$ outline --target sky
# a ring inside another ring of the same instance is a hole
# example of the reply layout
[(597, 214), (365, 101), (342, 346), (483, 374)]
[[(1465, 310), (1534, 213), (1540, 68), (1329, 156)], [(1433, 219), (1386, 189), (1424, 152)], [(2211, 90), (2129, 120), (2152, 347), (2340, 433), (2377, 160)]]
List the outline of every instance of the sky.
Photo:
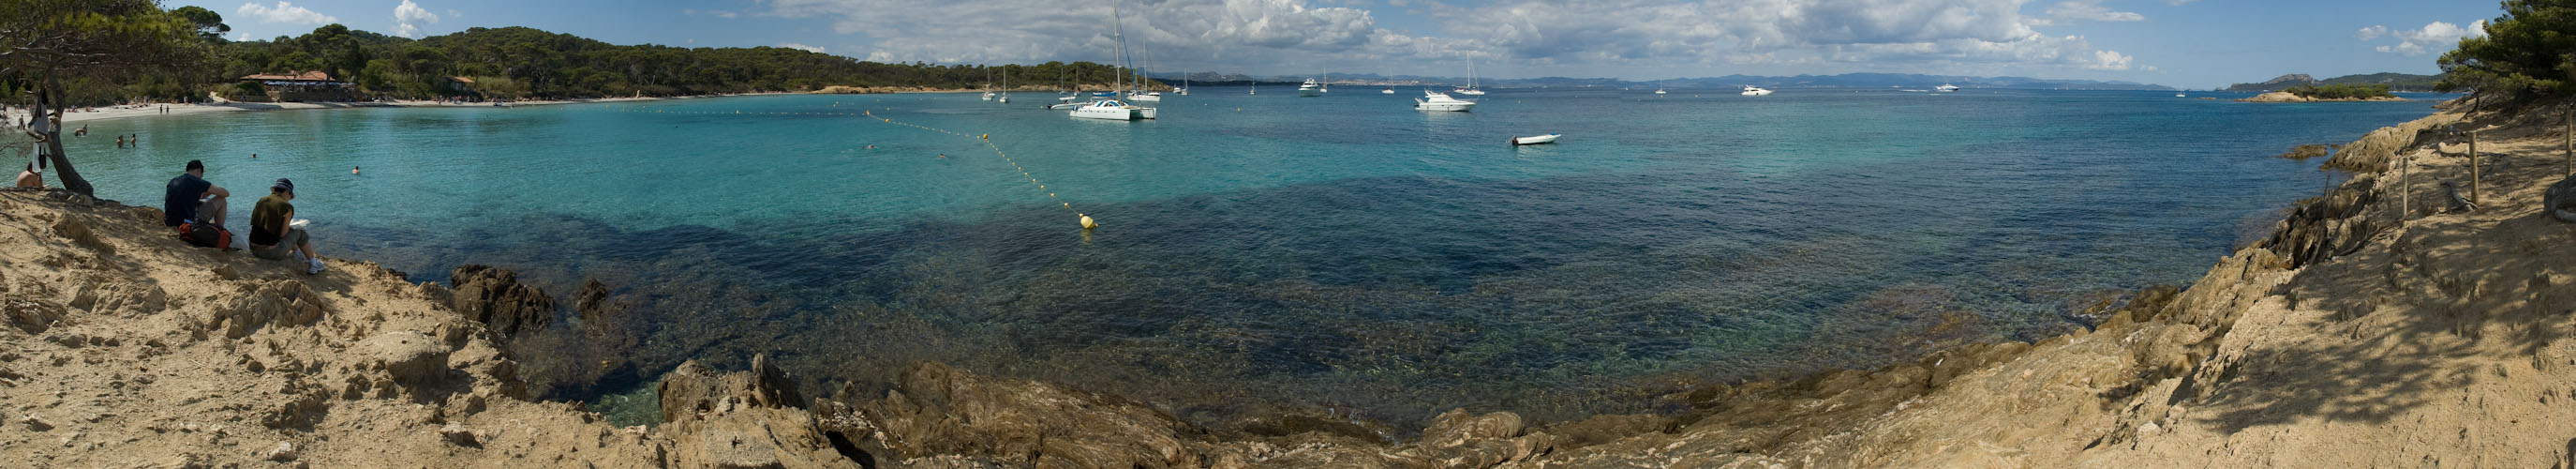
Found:
[(1111, 0), (373, 0), (239, 1), (165, 0), (165, 7), (200, 6), (223, 15), (237, 41), (301, 35), (327, 23), (410, 38), (448, 34), (474, 27), (526, 26), (622, 44), (657, 44), (688, 47), (792, 47), (873, 61), (993, 64), (1115, 60), (1117, 27), (1148, 70), (1284, 75), (1363, 74), (1465, 76), (1471, 61), (1484, 77), (1603, 77), (1636, 80), (1743, 75), (1833, 74), (1863, 72), (2131, 81), (2201, 89), (2301, 72), (2319, 78), (2379, 72), (2438, 73), (2434, 60), (2462, 37), (2483, 36), (2483, 24), (2502, 13), (2496, 0), (1117, 0), (1114, 23)]

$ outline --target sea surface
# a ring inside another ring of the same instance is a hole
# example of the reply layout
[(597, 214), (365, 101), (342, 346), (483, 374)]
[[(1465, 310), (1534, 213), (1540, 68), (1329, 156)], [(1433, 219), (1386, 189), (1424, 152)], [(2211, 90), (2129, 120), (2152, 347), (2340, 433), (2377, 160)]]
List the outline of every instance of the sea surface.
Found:
[[(917, 360), (1125, 395), (1204, 424), (1276, 412), (1317, 413), (1408, 428), (1445, 409), (1512, 410), (1543, 419), (1657, 410), (1653, 396), (1682, 386), (1886, 364), (1953, 342), (2036, 338), (2085, 327), (2080, 308), (2147, 285), (2190, 283), (2218, 258), (2263, 234), (2292, 200), (2317, 194), (2338, 176), (2276, 155), (2297, 144), (2350, 142), (2369, 130), (2429, 115), (2431, 102), (2244, 104), (2165, 92), (1786, 90), (1759, 98), (1718, 90), (1501, 89), (1468, 113), (1412, 111), (1417, 89), (1347, 86), (1307, 99), (1286, 88), (1203, 88), (1162, 101), (1159, 121), (1083, 121), (1037, 107), (1054, 95), (1021, 92), (1005, 105), (970, 94), (786, 95), (545, 106), (284, 111), (98, 121), (71, 151), (102, 197), (149, 205), (188, 159), (206, 160), (209, 179), (238, 193), (231, 224), (247, 224), (251, 203), (275, 178), (293, 178), (322, 255), (371, 260), (429, 282), (466, 263), (506, 267), (561, 297), (596, 278), (620, 312), (588, 321), (566, 312), (553, 330), (518, 340), (527, 375), (550, 398), (587, 400), (628, 422), (649, 418), (652, 379), (688, 358), (736, 370), (765, 352), (819, 394), (883, 395), (893, 377)], [(1511, 147), (1507, 137), (1563, 133), (1555, 145)], [(140, 134), (139, 149), (115, 149), (110, 134)]]

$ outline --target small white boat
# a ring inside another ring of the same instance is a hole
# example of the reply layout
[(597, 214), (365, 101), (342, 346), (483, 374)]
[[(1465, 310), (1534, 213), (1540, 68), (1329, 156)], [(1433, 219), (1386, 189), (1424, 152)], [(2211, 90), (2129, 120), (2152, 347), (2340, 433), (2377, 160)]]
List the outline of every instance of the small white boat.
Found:
[(1747, 96), (1758, 96), (1769, 95), (1773, 93), (1773, 91), (1750, 85), (1746, 85), (1740, 94)]
[(1395, 94), (1395, 91), (1392, 90), (1392, 88), (1387, 88), (1382, 90), (1382, 94)]
[(997, 94), (991, 91), (987, 91), (982, 94), (982, 100), (989, 101), (993, 100)]
[(1131, 92), (1126, 97), (1128, 101), (1137, 102), (1159, 102), (1163, 96), (1158, 92)]
[(1454, 88), (1453, 92), (1458, 94), (1475, 96), (1479, 96), (1487, 94), (1485, 91), (1472, 87), (1465, 87), (1463, 88)]
[(1654, 92), (1654, 94), (1667, 94), (1667, 91), (1663, 89), (1659, 89)]
[(1416, 109), (1426, 111), (1449, 111), (1462, 112), (1469, 111), (1477, 102), (1462, 100), (1451, 97), (1447, 94), (1425, 90), (1425, 97), (1416, 99), (1417, 104)]
[(1525, 137), (1516, 137), (1512, 138), (1512, 145), (1527, 145), (1546, 144), (1555, 142), (1562, 134), (1548, 134), (1544, 135)]
[(2174, 96), (2178, 98), (2186, 97), (2186, 95), (2181, 93), (2179, 93)]
[(1960, 90), (1960, 87), (1949, 84), (1945, 84), (1933, 89), (1937, 92), (1955, 92)]
[(1320, 87), (1316, 80), (1310, 78), (1304, 81), (1298, 89), (1300, 97), (1312, 97), (1321, 95)]
[(996, 102), (1006, 104), (1010, 102), (1009, 94), (1006, 92), (998, 95), (995, 99)]

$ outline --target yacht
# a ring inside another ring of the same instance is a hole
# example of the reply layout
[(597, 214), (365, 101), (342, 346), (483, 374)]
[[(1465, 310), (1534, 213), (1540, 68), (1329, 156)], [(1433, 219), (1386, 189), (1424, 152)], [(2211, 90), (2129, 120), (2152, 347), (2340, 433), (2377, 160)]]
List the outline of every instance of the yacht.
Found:
[(982, 93), (982, 100), (989, 101), (993, 100), (996, 96), (996, 93), (992, 91), (987, 91)]
[(1138, 91), (1127, 94), (1127, 100), (1137, 102), (1160, 102), (1162, 95), (1160, 92)]
[(1079, 106), (1070, 112), (1071, 116), (1077, 118), (1112, 120), (1120, 120), (1153, 119), (1155, 115), (1155, 108), (1141, 107), (1115, 100), (1100, 100)]
[(1935, 88), (1935, 92), (1956, 92), (1961, 88), (1950, 84), (1945, 84)]
[(1453, 111), (1462, 112), (1469, 111), (1477, 102), (1457, 99), (1442, 93), (1425, 90), (1425, 97), (1416, 99), (1416, 109), (1426, 111)]
[(1761, 96), (1773, 94), (1773, 91), (1750, 85), (1746, 85), (1740, 94), (1747, 96)]
[[(1109, 96), (1075, 108), (1068, 114), (1074, 118), (1132, 121), (1138, 119), (1156, 119), (1157, 108), (1144, 107), (1115, 99), (1116, 91), (1122, 87), (1132, 90), (1131, 99), (1138, 101), (1159, 101), (1159, 94), (1147, 93), (1141, 76), (1122, 73), (1117, 76), (1120, 82), (1111, 86), (1111, 91), (1105, 94)], [(1113, 36), (1116, 40), (1121, 67), (1134, 70), (1123, 37), (1123, 27), (1117, 0), (1112, 0), (1113, 26)], [(1135, 80), (1131, 86), (1130, 79)]]
[(1382, 90), (1382, 94), (1395, 94), (1395, 91), (1391, 88), (1386, 88)]
[(1477, 76), (1474, 63), (1471, 59), (1470, 64), (1470, 85), (1463, 87), (1453, 88), (1453, 92), (1458, 94), (1474, 96), (1486, 95), (1485, 91), (1479, 89)]
[(1306, 79), (1299, 87), (1298, 90), (1300, 97), (1311, 97), (1318, 96), (1322, 93), (1318, 83), (1315, 79)]
[(1654, 92), (1654, 94), (1667, 94), (1667, 91), (1663, 89), (1659, 89)]

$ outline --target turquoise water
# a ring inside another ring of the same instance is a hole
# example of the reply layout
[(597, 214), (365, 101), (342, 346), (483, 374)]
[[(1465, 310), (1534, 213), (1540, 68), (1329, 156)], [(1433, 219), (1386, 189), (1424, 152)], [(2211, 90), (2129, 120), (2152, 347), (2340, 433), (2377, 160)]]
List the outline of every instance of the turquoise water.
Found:
[[(555, 354), (529, 358), (529, 374), (555, 398), (584, 399), (631, 390), (689, 357), (734, 367), (767, 352), (818, 388), (880, 393), (885, 379), (911, 360), (938, 359), (990, 374), (1045, 379), (1127, 395), (1206, 423), (1270, 410), (1322, 408), (1404, 423), (1453, 407), (1520, 411), (1544, 418), (1653, 409), (1645, 396), (1676, 382), (1735, 379), (1891, 362), (1946, 340), (2027, 339), (2082, 326), (2069, 310), (2121, 289), (2187, 281), (2265, 228), (2292, 199), (2317, 193), (2330, 178), (2307, 163), (2272, 158), (2294, 144), (2349, 142), (2368, 130), (2430, 114), (2427, 102), (2251, 105), (2142, 92), (1968, 91), (1952, 94), (1800, 89), (1752, 99), (1726, 91), (1496, 90), (1471, 114), (1411, 111), (1412, 91), (1354, 87), (1317, 99), (1209, 88), (1161, 103), (1162, 120), (1127, 123), (1079, 120), (1035, 108), (1043, 93), (1004, 106), (964, 94), (770, 96), (508, 108), (374, 109), (248, 113), (92, 122), (95, 134), (142, 134), (143, 148), (122, 150), (95, 136), (71, 145), (102, 197), (147, 204), (187, 159), (208, 160), (210, 181), (250, 195), (277, 177), (294, 177), (322, 253), (376, 260), (427, 282), (466, 262), (511, 267), (558, 295), (597, 277), (636, 307), (630, 322), (563, 326), (528, 343)], [(1008, 161), (977, 140), (841, 114), (860, 112), (991, 139)], [(1511, 148), (1508, 136), (1564, 133), (1557, 145)], [(1075, 211), (1098, 218), (1099, 230), (1079, 230)]]

